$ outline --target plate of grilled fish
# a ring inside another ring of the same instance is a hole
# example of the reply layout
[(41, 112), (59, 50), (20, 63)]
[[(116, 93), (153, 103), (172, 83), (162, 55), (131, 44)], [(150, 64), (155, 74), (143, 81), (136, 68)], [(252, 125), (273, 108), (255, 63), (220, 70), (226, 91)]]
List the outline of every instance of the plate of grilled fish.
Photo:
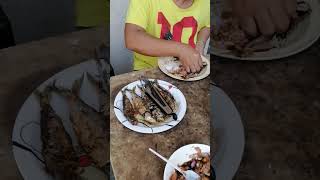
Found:
[(109, 88), (108, 68), (103, 60), (91, 60), (69, 68), (53, 76), (38, 87), (27, 99), (21, 108), (17, 116), (14, 127), (12, 136), (13, 146), (13, 153), (19, 169), (24, 179), (29, 180), (40, 179), (44, 180), (55, 179), (67, 180), (90, 179), (108, 179), (109, 147), (109, 113), (108, 100)]
[(175, 86), (165, 81), (154, 79), (146, 79), (144, 78), (131, 83), (122, 88), (120, 92), (117, 95), (114, 101), (114, 111), (117, 118), (121, 124), (130, 129), (137, 132), (150, 134), (163, 132), (172, 128), (178, 124), (183, 118), (186, 112), (187, 106), (185, 97), (181, 91)]
[(229, 9), (221, 3), (217, 3), (216, 6), (221, 12), (217, 13), (213, 16), (213, 26), (211, 34), (212, 40), (212, 47), (211, 52), (212, 54), (226, 58), (242, 60), (271, 60), (283, 58), (296, 54), (308, 48), (320, 38), (320, 22), (317, 20), (320, 15), (320, 4), (318, 0), (297, 0), (297, 17), (291, 21), (291, 23), (287, 32), (281, 33), (276, 33), (269, 37), (259, 35), (255, 37), (252, 37), (246, 34), (240, 27), (239, 23), (236, 18), (233, 17), (232, 10)]
[(173, 57), (160, 57), (158, 60), (158, 65), (161, 71), (172, 78), (184, 81), (195, 81), (203, 79), (210, 75), (210, 62), (206, 57), (202, 56), (203, 66), (200, 72), (194, 73), (188, 73), (177, 58)]

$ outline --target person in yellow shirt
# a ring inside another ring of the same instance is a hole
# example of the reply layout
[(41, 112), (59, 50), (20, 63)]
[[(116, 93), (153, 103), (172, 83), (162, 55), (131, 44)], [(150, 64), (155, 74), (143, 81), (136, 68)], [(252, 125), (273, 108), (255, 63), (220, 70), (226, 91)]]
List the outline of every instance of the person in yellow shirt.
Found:
[[(201, 56), (203, 53), (205, 44), (210, 35), (210, 0), (130, 0), (125, 27), (125, 39), (126, 47), (134, 52), (134, 57), (133, 62), (134, 70), (138, 70), (155, 67), (157, 66), (157, 57), (166, 56), (170, 56), (177, 57), (188, 72), (196, 72), (201, 70), (202, 64)], [(172, 41), (164, 40), (169, 37), (172, 37)]]

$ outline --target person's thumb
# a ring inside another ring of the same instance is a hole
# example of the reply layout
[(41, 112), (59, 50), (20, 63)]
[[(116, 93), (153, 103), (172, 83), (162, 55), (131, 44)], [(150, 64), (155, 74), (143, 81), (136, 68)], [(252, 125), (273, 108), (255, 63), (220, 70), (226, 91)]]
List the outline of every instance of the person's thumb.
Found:
[(256, 23), (254, 19), (254, 17), (248, 16), (243, 16), (239, 18), (241, 29), (242, 29), (249, 35), (254, 37), (258, 35), (257, 27)]

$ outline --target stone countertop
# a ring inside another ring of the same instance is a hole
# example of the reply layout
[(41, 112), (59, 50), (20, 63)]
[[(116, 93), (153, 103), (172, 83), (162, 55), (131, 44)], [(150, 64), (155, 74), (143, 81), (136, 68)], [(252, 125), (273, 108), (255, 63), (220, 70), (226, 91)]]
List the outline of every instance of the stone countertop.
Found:
[(94, 49), (102, 43), (106, 43), (108, 32), (104, 29), (88, 29), (81, 31), (67, 34), (42, 40), (20, 45), (5, 49), (0, 50), (0, 116), (0, 168), (1, 170), (0, 179), (11, 180), (20, 180), (22, 178), (19, 172), (12, 152), (11, 137), (15, 119), (19, 109), (23, 103), (36, 87), (56, 73), (68, 67), (82, 62), (94, 57)]
[[(210, 144), (209, 109), (209, 78), (200, 81), (192, 82), (187, 82), (175, 80), (165, 75), (157, 69), (144, 70), (146, 71), (133, 72), (117, 76), (111, 78), (110, 118), (111, 124), (111, 163), (117, 180), (135, 179), (144, 180), (162, 180), (165, 164), (162, 160), (152, 154), (148, 149), (149, 147), (153, 148), (165, 157), (169, 157), (174, 151), (182, 146), (193, 143)], [(113, 107), (114, 100), (116, 95), (125, 85), (137, 80), (142, 75), (148, 78), (155, 78), (167, 81), (178, 87), (182, 92), (186, 98), (187, 102), (187, 111), (185, 116), (181, 122), (176, 126), (168, 131), (157, 134), (143, 134), (135, 132), (123, 126), (118, 120), (115, 115)]]
[(312, 180), (316, 180), (320, 179), (320, 130), (320, 85), (319, 81), (320, 75), (320, 40), (309, 49), (299, 54), (281, 60), (256, 62), (244, 61), (228, 60), (216, 57), (211, 57), (215, 60), (213, 66), (211, 79), (221, 87), (231, 98), (237, 107), (242, 117), (246, 135), (246, 144), (243, 159), (240, 167), (234, 179), (237, 180), (282, 180), (286, 179), (295, 180), (300, 180), (305, 179)]

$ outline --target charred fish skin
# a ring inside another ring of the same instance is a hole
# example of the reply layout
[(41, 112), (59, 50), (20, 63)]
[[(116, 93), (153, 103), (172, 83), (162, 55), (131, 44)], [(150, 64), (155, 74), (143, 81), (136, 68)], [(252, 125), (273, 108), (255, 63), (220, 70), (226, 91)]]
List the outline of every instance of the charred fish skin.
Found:
[[(141, 123), (149, 127), (150, 126), (153, 124), (147, 121), (146, 120), (145, 115), (147, 111), (146, 107), (144, 106), (146, 105), (143, 99), (136, 94), (134, 90), (126, 89), (122, 91), (123, 95), (123, 112), (131, 124), (136, 125), (139, 123)], [(130, 94), (132, 99), (130, 100), (126, 93), (128, 93)]]
[(79, 137), (80, 143), (84, 149), (93, 160), (98, 167), (102, 167), (106, 165), (109, 161), (109, 151), (108, 124), (105, 120), (103, 113), (97, 111), (93, 108), (85, 103), (79, 96), (80, 89), (82, 85), (83, 81), (83, 76), (81, 79), (75, 81), (72, 87), (72, 93), (75, 98), (73, 100), (73, 104), (77, 104), (81, 108), (76, 110), (71, 111), (71, 119), (74, 125), (75, 131), (78, 137)]
[(103, 113), (96, 110), (92, 107), (85, 103), (79, 96), (80, 89), (83, 83), (84, 75), (82, 75), (80, 79), (75, 80), (72, 86), (72, 91), (62, 88), (55, 87), (50, 88), (67, 99), (69, 105), (70, 113), (70, 118), (73, 125), (74, 130), (78, 138), (79, 143), (86, 153), (90, 156), (93, 161), (98, 167), (102, 167), (106, 165), (109, 161), (109, 141), (108, 124), (105, 120)]
[[(154, 126), (157, 122), (156, 119), (151, 116), (151, 114), (150, 110), (146, 108), (148, 104), (145, 100), (145, 98), (143, 97), (138, 96), (135, 92), (135, 88), (132, 89), (134, 90), (126, 89), (122, 91), (123, 95), (123, 112), (125, 116), (129, 121), (130, 123), (134, 125), (138, 125), (138, 123), (144, 124), (145, 126), (150, 127)], [(126, 93), (130, 93), (132, 100), (130, 100)]]
[(128, 118), (129, 122), (133, 124), (133, 125), (137, 125), (137, 121), (136, 121), (134, 116), (135, 112), (133, 106), (130, 101), (127, 95), (126, 94), (126, 90), (124, 90), (122, 91), (123, 99), (122, 101), (123, 105), (123, 110), (124, 116)]
[(77, 112), (79, 111), (84, 113), (87, 114), (92, 117), (91, 119), (95, 121), (100, 122), (102, 127), (106, 130), (106, 124), (108, 123), (100, 121), (103, 119), (103, 114), (92, 107), (86, 103), (81, 99), (79, 95), (81, 86), (84, 80), (84, 73), (80, 78), (75, 80), (72, 86), (71, 90), (66, 88), (60, 87), (58, 87), (54, 82), (50, 87), (51, 92), (55, 92), (63, 97), (65, 97), (69, 105), (70, 111), (71, 112)]
[(80, 89), (83, 83), (84, 77), (83, 75), (80, 79), (74, 81), (72, 88), (71, 95), (73, 97), (71, 103), (72, 112), (82, 112), (84, 116), (85, 115), (91, 118), (92, 121), (93, 119), (96, 124), (97, 122), (99, 126), (107, 133), (107, 127), (109, 123), (106, 122), (104, 118), (104, 113), (96, 110), (96, 109), (87, 104), (86, 102), (81, 99), (79, 95), (80, 93)]
[(147, 111), (146, 107), (146, 103), (144, 102), (143, 98), (137, 95), (136, 92), (136, 87), (137, 89), (136, 85), (132, 90), (128, 89), (125, 90), (128, 92), (129, 92), (132, 98), (131, 102), (133, 106), (133, 107), (138, 113), (143, 114)]
[(47, 88), (42, 92), (36, 90), (34, 93), (40, 102), (41, 114), (40, 124), (41, 130), (42, 150), (42, 154), (44, 158), (46, 169), (48, 173), (55, 177), (59, 177), (64, 180), (76, 180), (81, 179), (79, 175), (82, 170), (78, 164), (78, 159), (76, 153), (73, 148), (70, 136), (69, 136), (65, 130), (61, 119), (55, 112), (51, 106), (49, 102), (49, 93)]
[(160, 83), (159, 85), (158, 80), (156, 80), (153, 82), (152, 83), (157, 90), (159, 91), (161, 95), (171, 108), (174, 111), (172, 112), (176, 112), (178, 107), (177, 106), (176, 102), (172, 94), (167, 90), (160, 86)]
[(145, 114), (146, 119), (149, 119), (150, 124), (152, 122), (157, 123), (161, 123), (165, 122), (166, 117), (167, 118), (159, 108), (146, 93), (143, 89), (144, 88), (140, 88), (142, 93), (142, 97), (147, 107), (149, 107), (147, 112)]

